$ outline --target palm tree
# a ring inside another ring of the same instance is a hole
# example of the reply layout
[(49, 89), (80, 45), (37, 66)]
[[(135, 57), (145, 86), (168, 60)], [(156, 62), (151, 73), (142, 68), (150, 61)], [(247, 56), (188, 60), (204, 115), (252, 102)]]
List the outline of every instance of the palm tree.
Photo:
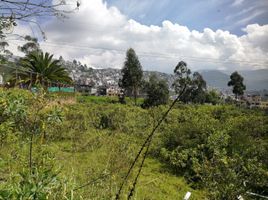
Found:
[(29, 89), (33, 84), (40, 84), (44, 87), (48, 87), (50, 83), (60, 83), (67, 84), (72, 82), (72, 80), (65, 68), (61, 66), (60, 61), (58, 60), (54, 60), (52, 55), (48, 53), (38, 52), (31, 52), (31, 53), (27, 55), (23, 58), (21, 59), (19, 64), (22, 67), (13, 74), (16, 75), (16, 79), (19, 79), (19, 82), (28, 85)]

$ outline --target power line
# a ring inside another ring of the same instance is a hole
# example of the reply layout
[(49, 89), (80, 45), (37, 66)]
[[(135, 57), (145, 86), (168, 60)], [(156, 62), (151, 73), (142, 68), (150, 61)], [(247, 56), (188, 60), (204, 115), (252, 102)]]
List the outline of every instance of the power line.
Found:
[[(241, 60), (229, 60), (210, 58), (199, 57), (184, 55), (183, 54), (177, 55), (171, 54), (167, 54), (152, 52), (138, 52), (137, 54), (142, 57), (151, 57), (173, 59), (177, 59), (177, 56), (183, 59), (194, 62), (212, 63), (217, 64), (244, 64), (256, 66), (262, 66), (260, 67), (268, 66), (268, 62), (267, 61), (263, 62), (260, 62), (260, 60), (249, 61)], [(61, 48), (70, 47), (76, 49), (83, 50), (87, 50), (110, 51), (116, 53), (114, 52), (121, 54), (125, 54), (126, 50), (112, 48), (104, 47), (92, 47), (84, 45), (77, 44), (64, 42), (45, 42), (41, 44), (41, 45), (49, 47), (56, 47)]]
[[(210, 58), (206, 58), (190, 56), (186, 56), (181, 54), (179, 56), (187, 59), (193, 61), (207, 62), (220, 64), (233, 63), (241, 64), (241, 63), (253, 65), (259, 65), (263, 66), (264, 65), (268, 65), (268, 63), (267, 62), (261, 63), (260, 62), (256, 60), (257, 62), (238, 60), (227, 60)], [(57, 43), (45, 42), (45, 44), (43, 45), (51, 46), (53, 45), (57, 47), (60, 46), (68, 46), (77, 48), (101, 50), (117, 52), (125, 54), (126, 50), (116, 49), (112, 48), (96, 47), (92, 47), (74, 44), (63, 43)], [(167, 54), (147, 52), (140, 52), (136, 53), (140, 56), (147, 57), (155, 57), (168, 58), (175, 59), (178, 57), (175, 55)]]
[[(121, 185), (120, 186), (118, 191), (116, 195), (116, 200), (119, 200), (121, 192), (125, 184), (128, 179), (131, 172), (133, 171), (134, 167), (138, 160), (145, 147), (146, 149), (145, 153), (142, 159), (142, 162), (140, 166), (137, 174), (133, 183), (133, 185), (128, 196), (128, 199), (130, 199), (134, 193), (138, 178), (139, 178), (141, 171), (143, 167), (144, 162), (148, 154), (148, 151), (150, 147), (152, 140), (153, 137), (155, 133), (158, 128), (162, 123), (174, 106), (180, 99), (183, 94), (184, 94), (186, 87), (186, 85), (184, 85), (183, 89), (170, 106), (167, 110), (163, 115), (161, 119), (158, 121), (157, 125), (153, 128), (151, 132), (147, 137), (141, 147), (134, 160), (130, 166), (128, 171)], [(147, 145), (147, 149), (146, 147)]]

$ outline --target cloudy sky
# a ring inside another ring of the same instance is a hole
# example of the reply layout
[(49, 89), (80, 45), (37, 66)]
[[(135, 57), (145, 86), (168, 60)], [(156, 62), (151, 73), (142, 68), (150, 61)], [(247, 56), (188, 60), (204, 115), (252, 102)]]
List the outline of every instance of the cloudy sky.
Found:
[[(71, 60), (76, 59), (90, 66), (106, 68), (106, 67), (121, 68), (123, 64), (126, 50), (131, 47), (135, 49), (144, 69), (171, 73), (178, 61), (183, 60), (187, 62), (192, 70), (210, 69), (233, 70), (244, 70), (268, 68), (268, 0), (160, 0), (82, 0), (80, 9), (65, 20), (49, 19), (43, 19), (41, 25), (46, 34), (47, 40), (41, 42), (42, 49)], [(18, 26), (15, 31), (21, 34), (30, 34), (41, 39), (39, 30), (33, 25)]]

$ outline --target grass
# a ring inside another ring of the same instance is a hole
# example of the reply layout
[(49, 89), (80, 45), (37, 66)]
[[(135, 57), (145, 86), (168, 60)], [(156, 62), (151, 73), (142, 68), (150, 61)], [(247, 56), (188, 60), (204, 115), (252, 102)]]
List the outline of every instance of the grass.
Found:
[[(81, 103), (89, 103), (102, 104), (119, 103), (118, 101), (118, 97), (116, 96), (89, 96), (77, 95), (77, 101)], [(132, 98), (126, 97), (126, 103), (129, 105), (134, 105), (134, 100)], [(137, 100), (137, 104), (140, 105), (143, 103), (144, 99), (142, 98), (138, 98)]]
[[(58, 164), (63, 167), (62, 175), (67, 176), (70, 178), (74, 177), (75, 186), (78, 187), (86, 183), (93, 182), (87, 186), (77, 191), (75, 193), (87, 198), (88, 199), (106, 199), (114, 196), (118, 189), (124, 175), (130, 164), (126, 157), (134, 157), (136, 150), (136, 145), (132, 145), (129, 149), (132, 149), (132, 155), (129, 153), (117, 155), (116, 149), (118, 144), (125, 145), (121, 142), (125, 140), (125, 144), (133, 140), (123, 135), (107, 135), (107, 131), (103, 131), (85, 136), (88, 142), (85, 141), (83, 146), (88, 146), (82, 150), (76, 149), (74, 153), (71, 149), (75, 148), (70, 141), (60, 142), (55, 145), (57, 149), (57, 156)], [(144, 167), (137, 185), (134, 199), (183, 199), (183, 198), (187, 191), (192, 192), (192, 199), (205, 199), (205, 192), (191, 189), (190, 187), (182, 177), (178, 177), (166, 171), (163, 165), (157, 160), (152, 158), (148, 158), (145, 163)], [(127, 191), (124, 189), (123, 196), (127, 196)], [(105, 178), (101, 178), (105, 173), (109, 174)], [(132, 184), (129, 180), (127, 188)], [(132, 174), (131, 178), (132, 182), (134, 178)], [(76, 147), (81, 146), (78, 143)]]
[(89, 103), (102, 104), (111, 103), (115, 103), (119, 100), (118, 99), (117, 97), (113, 97), (99, 96), (86, 96), (78, 95), (77, 97), (77, 101), (81, 103)]
[(137, 191), (135, 194), (136, 199), (156, 199), (154, 200), (163, 199), (182, 199), (188, 191), (192, 192), (191, 200), (205, 199), (205, 192), (191, 189), (190, 187), (182, 177), (178, 177), (166, 171), (161, 163), (154, 159), (150, 158), (146, 160), (143, 171), (142, 171), (140, 180), (138, 184)]
[[(143, 119), (148, 114), (143, 109), (131, 106), (131, 100), (127, 99), (129, 105), (124, 106), (118, 105), (106, 105), (113, 103), (118, 99), (114, 97), (77, 96), (78, 103), (66, 104), (60, 103), (65, 108), (66, 116), (62, 125), (48, 126), (46, 130), (48, 136), (44, 142), (37, 134), (34, 138), (33, 153), (33, 159), (34, 163), (41, 162), (49, 162), (44, 165), (52, 164), (60, 171), (59, 175), (62, 179), (67, 181), (68, 185), (74, 190), (74, 199), (113, 199), (123, 179), (141, 144), (151, 127), (149, 121)], [(182, 199), (187, 191), (193, 192), (191, 199), (204, 199), (205, 192), (191, 189), (184, 179), (168, 172), (160, 161), (149, 157), (146, 161), (136, 188), (134, 199)], [(29, 141), (19, 135), (16, 137), (7, 139), (11, 142), (1, 147), (0, 156), (0, 189), (3, 181), (7, 181), (10, 175), (15, 175), (21, 172), (21, 170), (28, 170), (28, 159)], [(99, 114), (105, 114), (105, 111), (107, 115), (112, 117), (114, 123), (112, 127), (104, 128), (96, 128), (92, 122), (98, 122)], [(131, 175), (122, 193), (122, 197), (126, 196), (133, 182), (137, 166)], [(41, 157), (46, 156), (50, 157), (49, 159)], [(60, 101), (56, 97), (55, 101)], [(143, 100), (139, 98), (139, 103)]]

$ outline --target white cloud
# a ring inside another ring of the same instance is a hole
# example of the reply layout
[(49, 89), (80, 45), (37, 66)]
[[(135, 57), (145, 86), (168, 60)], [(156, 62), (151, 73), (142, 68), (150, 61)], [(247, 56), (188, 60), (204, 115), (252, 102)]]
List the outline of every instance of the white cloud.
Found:
[(243, 4), (244, 0), (234, 0), (234, 3), (233, 1), (232, 6), (239, 6)]
[[(88, 1), (84, 0), (80, 8), (79, 12), (72, 14), (69, 19), (64, 22), (55, 20), (48, 22), (44, 27), (48, 39), (48, 43), (42, 42), (41, 46), (46, 50), (53, 53), (57, 56), (61, 55), (66, 59), (77, 59), (89, 65), (94, 65), (100, 67), (114, 67), (121, 68), (124, 62), (125, 52), (129, 47), (133, 47), (138, 55), (145, 69), (171, 72), (179, 60), (183, 59), (188, 63), (193, 70), (204, 69), (226, 69), (230, 70), (239, 69), (254, 69), (267, 67), (268, 57), (267, 41), (268, 35), (268, 25), (261, 26), (257, 24), (247, 26), (244, 30), (245, 34), (242, 36), (233, 35), (227, 31), (219, 30), (216, 31), (206, 28), (201, 32), (194, 30), (190, 30), (185, 26), (173, 23), (169, 21), (164, 21), (161, 26), (150, 26), (144, 25), (132, 19), (129, 19), (124, 15), (115, 7), (109, 7), (101, 0), (94, 0)], [(236, 60), (236, 62), (230, 64), (230, 60)], [(266, 62), (266, 66), (261, 64)]]
[(267, 54), (268, 50), (268, 25), (261, 26), (257, 24), (252, 24), (243, 29), (247, 34), (241, 37), (241, 41), (244, 43), (247, 43), (255, 48), (259, 48), (260, 49)]

